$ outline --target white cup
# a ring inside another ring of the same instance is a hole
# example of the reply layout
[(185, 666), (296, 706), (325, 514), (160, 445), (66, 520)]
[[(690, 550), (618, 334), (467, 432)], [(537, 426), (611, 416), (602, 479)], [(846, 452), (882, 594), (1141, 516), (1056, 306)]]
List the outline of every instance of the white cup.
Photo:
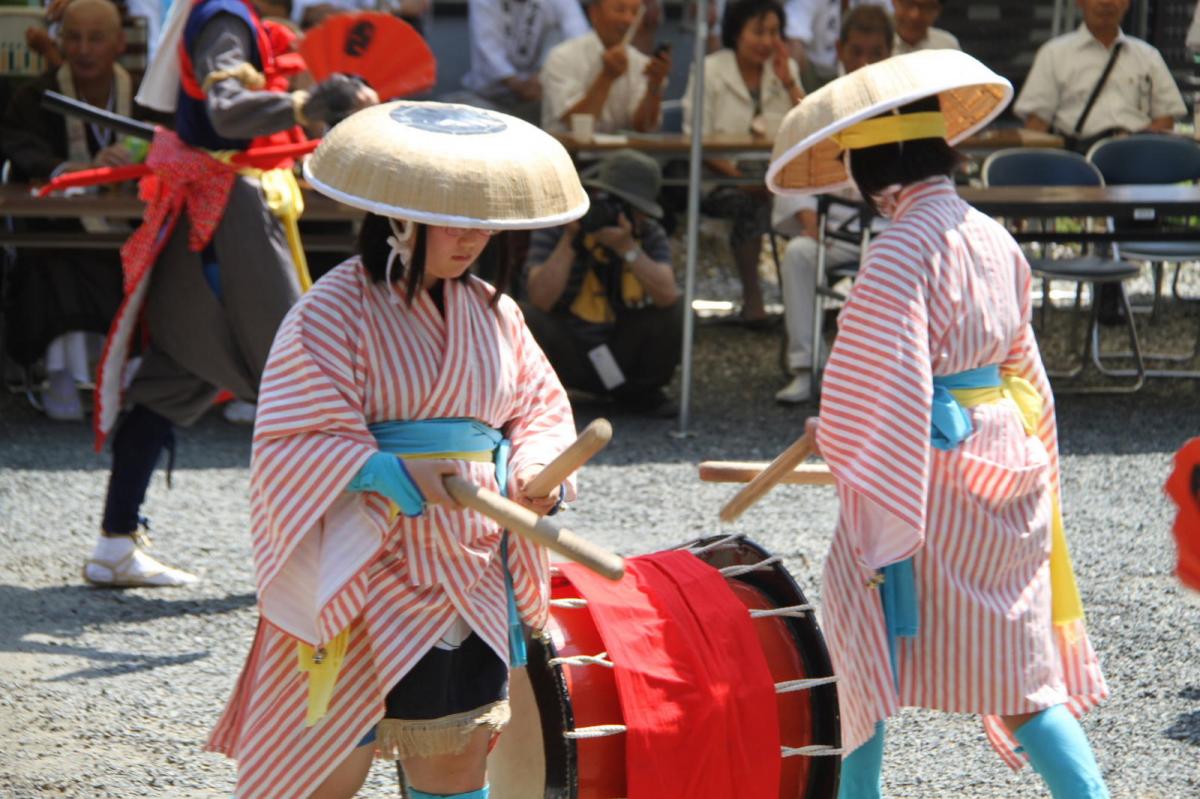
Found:
[(589, 142), (593, 139), (595, 122), (594, 115), (586, 113), (578, 113), (570, 115), (570, 126), (572, 137), (578, 141), (583, 142)]

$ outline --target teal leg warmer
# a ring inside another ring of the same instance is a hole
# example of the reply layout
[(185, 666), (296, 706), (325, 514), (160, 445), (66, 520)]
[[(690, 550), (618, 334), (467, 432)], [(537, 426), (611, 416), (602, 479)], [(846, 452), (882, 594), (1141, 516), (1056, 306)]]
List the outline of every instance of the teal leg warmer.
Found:
[(837, 799), (882, 799), (882, 768), (884, 744), (884, 722), (880, 721), (876, 725), (875, 732), (872, 738), (843, 759), (841, 769)]
[(486, 785), (478, 790), (469, 792), (450, 795), (438, 794), (432, 794), (410, 788), (408, 792), (412, 799), (488, 799), (490, 787)]
[(1079, 723), (1063, 705), (1057, 705), (1039, 713), (1015, 731), (1015, 737), (1028, 756), (1033, 767), (1043, 779), (1055, 799), (1109, 799), (1109, 795), (1090, 746)]

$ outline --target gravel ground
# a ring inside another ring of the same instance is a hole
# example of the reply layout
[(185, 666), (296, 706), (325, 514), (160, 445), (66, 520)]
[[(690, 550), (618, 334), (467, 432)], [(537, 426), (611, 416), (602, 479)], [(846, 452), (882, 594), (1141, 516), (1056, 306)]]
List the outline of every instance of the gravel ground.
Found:
[[(147, 507), (163, 558), (203, 573), (200, 585), (180, 590), (95, 591), (82, 586), (78, 571), (96, 532), (109, 459), (93, 452), (84, 426), (48, 422), (17, 396), (0, 396), (0, 790), (1, 797), (211, 797), (231, 794), (233, 764), (199, 749), (238, 673), (256, 622), (246, 496), (249, 432), (211, 416), (181, 435), (173, 491), (156, 476)], [(1114, 695), (1084, 722), (1114, 797), (1179, 798), (1200, 796), (1200, 602), (1182, 590), (1172, 576), (1171, 509), (1161, 490), (1174, 451), (1200, 428), (1197, 385), (1158, 382), (1135, 396), (1060, 397), (1066, 523), (1094, 640)], [(615, 441), (587, 470), (570, 521), (575, 528), (624, 554), (644, 553), (719, 531), (715, 513), (732, 488), (698, 483), (694, 463), (707, 458), (768, 459), (795, 438), (813, 407), (780, 408), (770, 398), (782, 381), (777, 362), (778, 334), (703, 324), (698, 327), (692, 437), (673, 437), (674, 423), (614, 414)], [(908, 710), (890, 725), (884, 783), (889, 797), (1036, 797), (1046, 795), (1036, 775), (1010, 773), (990, 751), (975, 719)], [(817, 602), (820, 565), (836, 516), (831, 489), (788, 487), (775, 491), (731, 530), (747, 534), (777, 554)], [(362, 796), (395, 796), (392, 770), (378, 764)], [(580, 424), (605, 409), (581, 408)]]

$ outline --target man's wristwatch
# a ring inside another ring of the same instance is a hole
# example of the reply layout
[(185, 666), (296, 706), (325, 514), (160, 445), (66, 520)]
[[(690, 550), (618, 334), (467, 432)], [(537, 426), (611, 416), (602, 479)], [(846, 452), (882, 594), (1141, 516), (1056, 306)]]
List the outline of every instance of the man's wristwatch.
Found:
[(636, 262), (639, 256), (640, 251), (640, 247), (636, 244), (622, 254), (622, 257), (626, 263), (632, 264)]

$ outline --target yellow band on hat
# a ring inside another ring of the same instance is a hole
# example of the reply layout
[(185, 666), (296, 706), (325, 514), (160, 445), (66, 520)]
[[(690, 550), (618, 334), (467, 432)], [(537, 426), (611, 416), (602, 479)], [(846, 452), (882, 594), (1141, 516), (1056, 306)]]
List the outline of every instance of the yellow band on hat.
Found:
[(922, 112), (909, 114), (892, 115), (865, 120), (832, 135), (832, 139), (844, 149), (861, 149), (884, 144), (924, 138), (945, 138), (947, 131), (945, 119), (941, 112)]

